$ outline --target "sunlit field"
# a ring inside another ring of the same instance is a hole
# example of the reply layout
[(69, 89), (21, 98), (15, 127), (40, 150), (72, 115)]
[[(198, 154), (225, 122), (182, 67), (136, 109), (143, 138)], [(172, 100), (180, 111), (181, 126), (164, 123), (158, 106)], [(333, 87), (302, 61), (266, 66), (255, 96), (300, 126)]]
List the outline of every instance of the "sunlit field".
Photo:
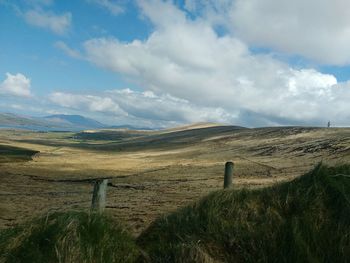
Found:
[(81, 210), (89, 210), (91, 203), (93, 184), (92, 178), (109, 178), (110, 185), (107, 190), (107, 201), (106, 212), (124, 224), (133, 235), (137, 235), (159, 216), (174, 211), (178, 208), (187, 205), (212, 192), (223, 188), (224, 163), (231, 159), (235, 165), (234, 171), (233, 188), (259, 188), (294, 179), (308, 171), (319, 162), (330, 165), (350, 163), (350, 128), (302, 128), (296, 127), (249, 129), (231, 126), (209, 126), (204, 125), (162, 131), (136, 131), (121, 130), (91, 131), (87, 133), (13, 131), (0, 130), (1, 157), (0, 162), (1, 183), (0, 188), (0, 224), (3, 229), (37, 216), (56, 211)]

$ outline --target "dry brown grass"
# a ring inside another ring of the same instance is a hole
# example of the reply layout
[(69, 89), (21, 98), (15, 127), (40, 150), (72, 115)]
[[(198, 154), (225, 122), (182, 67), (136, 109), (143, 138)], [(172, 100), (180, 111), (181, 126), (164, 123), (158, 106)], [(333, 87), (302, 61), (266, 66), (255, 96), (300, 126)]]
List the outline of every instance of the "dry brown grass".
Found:
[(308, 171), (319, 161), (331, 164), (350, 162), (350, 129), (325, 129), (267, 128), (250, 130), (246, 129), (229, 131), (211, 130), (198, 137), (198, 130), (188, 131), (183, 137), (176, 137), (179, 133), (155, 133), (151, 139), (146, 134), (143, 138), (129, 139), (127, 145), (106, 140), (85, 142), (69, 138), (72, 134), (66, 133), (36, 133), (20, 131), (0, 131), (0, 143), (40, 151), (31, 162), (4, 163), (0, 164), (0, 227), (5, 228), (37, 215), (57, 210), (88, 209), (91, 201), (92, 184), (87, 183), (57, 182), (53, 180), (69, 179), (67, 180), (103, 177), (112, 177), (111, 182), (119, 188), (108, 187), (107, 211), (125, 222), (134, 234), (138, 234), (157, 217), (196, 200), (209, 192), (222, 188), (224, 162), (232, 159), (235, 163), (234, 187), (260, 187), (291, 179)]

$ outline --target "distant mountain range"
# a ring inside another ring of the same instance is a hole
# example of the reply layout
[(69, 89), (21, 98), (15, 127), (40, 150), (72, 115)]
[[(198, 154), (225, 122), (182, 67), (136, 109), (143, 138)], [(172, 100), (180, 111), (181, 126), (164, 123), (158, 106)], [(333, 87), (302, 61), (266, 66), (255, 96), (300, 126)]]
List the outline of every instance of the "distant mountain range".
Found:
[(113, 126), (109, 126), (101, 123), (95, 120), (78, 115), (68, 115), (60, 114), (41, 117), (24, 116), (10, 113), (0, 113), (0, 128), (13, 128), (33, 130), (42, 131), (76, 131), (90, 129), (115, 128), (119, 128), (138, 129), (134, 127), (129, 125)]
[(102, 128), (108, 126), (95, 120), (81, 116), (82, 115), (68, 115), (60, 114), (58, 115), (52, 115), (44, 117), (42, 119), (50, 123), (55, 124), (58, 126), (71, 126), (75, 127), (92, 128)]

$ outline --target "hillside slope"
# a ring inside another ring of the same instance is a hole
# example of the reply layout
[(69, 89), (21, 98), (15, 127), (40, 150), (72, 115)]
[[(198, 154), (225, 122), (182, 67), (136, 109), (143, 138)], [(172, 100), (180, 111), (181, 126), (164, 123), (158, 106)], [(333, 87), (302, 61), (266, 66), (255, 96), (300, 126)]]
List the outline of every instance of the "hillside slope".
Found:
[(170, 212), (214, 191), (222, 188), (224, 163), (230, 159), (235, 162), (234, 181), (234, 188), (252, 188), (263, 187), (283, 181), (288, 181), (310, 170), (317, 163), (321, 161), (329, 165), (335, 165), (341, 163), (350, 163), (350, 129), (291, 127), (283, 127), (252, 129), (224, 126), (173, 132), (149, 131), (134, 132), (128, 131), (104, 131), (92, 134), (54, 133), (43, 133), (23, 131), (1, 131), (0, 136), (0, 144), (40, 151), (31, 162), (21, 163), (3, 163), (0, 172), (1, 179), (0, 192), (4, 193), (0, 207), (7, 216), (0, 217), (0, 228), (11, 226), (57, 207), (72, 209), (77, 206), (87, 208), (91, 199), (91, 185), (82, 183), (69, 184), (70, 180), (82, 180), (99, 177), (109, 177), (111, 183), (119, 187), (108, 190), (107, 210), (126, 224), (134, 234), (139, 234), (153, 221), (162, 214)]
[(220, 262), (348, 262), (350, 255), (350, 165), (327, 167), (319, 164), (314, 170), (290, 182), (258, 190), (222, 190), (214, 192), (197, 202), (158, 219), (134, 241), (121, 227), (119, 223), (109, 216), (80, 212), (53, 213), (16, 227), (0, 231), (0, 262), (159, 262), (199, 263)]
[(26, 130), (49, 131), (53, 130), (70, 131), (77, 131), (85, 129), (93, 129), (102, 128), (107, 126), (103, 124), (92, 119), (87, 118), (79, 115), (52, 115), (44, 117), (38, 117), (24, 116), (8, 113), (0, 113), (0, 128), (22, 129)]
[[(136, 133), (133, 131), (110, 131), (108, 134), (103, 131), (98, 131), (88, 137), (85, 132), (83, 138), (91, 137), (89, 138), (92, 139), (102, 137), (106, 140), (110, 139), (110, 143), (98, 145), (93, 145), (94, 149), (109, 151), (118, 151), (122, 150), (133, 151), (141, 149), (145, 150), (154, 149), (175, 149), (181, 147), (186, 147), (200, 143), (208, 139), (218, 136), (231, 135), (237, 132), (249, 129), (238, 126), (213, 126), (201, 128), (192, 128), (190, 129), (185, 126), (183, 129), (179, 128), (175, 131), (171, 130), (147, 131), (140, 131)], [(82, 138), (81, 134), (77, 134), (77, 138)], [(117, 138), (126, 139), (124, 140), (118, 140)]]
[(43, 121), (38, 120), (29, 118), (29, 117), (20, 116), (15, 114), (7, 113), (0, 113), (0, 126), (5, 127), (29, 127), (40, 126), (47, 127), (47, 123), (46, 123)]
[(52, 115), (44, 117), (42, 119), (58, 126), (65, 126), (69, 127), (69, 126), (73, 127), (92, 128), (102, 128), (107, 126), (95, 120), (78, 115), (72, 115), (58, 114), (56, 115)]
[(243, 190), (238, 191), (232, 190), (219, 191), (211, 194), (197, 203), (155, 221), (138, 239), (139, 244), (147, 250), (153, 262), (210, 262), (214, 259), (221, 262), (347, 262), (350, 256), (350, 166), (341, 166), (334, 168), (318, 165), (314, 170), (290, 183), (286, 183), (263, 189), (251, 191)]
[(0, 164), (6, 162), (11, 163), (9, 162), (27, 161), (32, 160), (32, 157), (36, 154), (40, 152), (23, 148), (22, 148), (5, 145), (0, 144)]

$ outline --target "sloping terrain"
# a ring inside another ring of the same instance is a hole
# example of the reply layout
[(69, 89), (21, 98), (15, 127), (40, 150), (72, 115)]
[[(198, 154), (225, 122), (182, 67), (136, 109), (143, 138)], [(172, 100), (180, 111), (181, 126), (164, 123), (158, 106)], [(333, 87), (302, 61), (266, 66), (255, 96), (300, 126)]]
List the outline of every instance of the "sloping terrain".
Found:
[(97, 137), (83, 138), (74, 133), (54, 132), (0, 131), (0, 144), (40, 151), (30, 162), (13, 163), (9, 162), (0, 164), (0, 227), (5, 228), (46, 212), (90, 208), (93, 179), (108, 177), (111, 184), (107, 193), (107, 209), (110, 214), (123, 222), (136, 235), (146, 228), (154, 219), (163, 214), (170, 212), (222, 187), (224, 165), (226, 161), (233, 160), (235, 164), (234, 179), (234, 188), (260, 188), (284, 181), (289, 181), (311, 169), (315, 164), (321, 161), (330, 165), (350, 162), (350, 128), (310, 128), (296, 127), (249, 129), (231, 126), (216, 126), (207, 128), (158, 131), (132, 131), (109, 130), (110, 134), (105, 131), (94, 131)]
[(58, 126), (68, 127), (87, 128), (102, 128), (107, 126), (95, 120), (78, 115), (70, 115), (58, 114), (56, 115), (52, 115), (41, 118), (46, 121), (47, 121), (53, 125), (54, 124)]
[(46, 123), (43, 121), (33, 119), (26, 117), (21, 116), (9, 113), (0, 113), (0, 123), (1, 127), (29, 127), (40, 126), (47, 127), (47, 123)]
[(5, 145), (1, 145), (0, 143), (0, 163), (5, 163), (23, 161), (27, 161), (32, 160), (33, 156), (39, 152), (23, 148), (16, 147)]
[(213, 193), (199, 202), (157, 220), (139, 237), (138, 242), (149, 254), (153, 262), (220, 262), (348, 262), (350, 255), (350, 165), (333, 168), (318, 165), (314, 170), (291, 182), (253, 191), (242, 190), (238, 191), (226, 190)]
[(240, 262), (347, 262), (350, 257), (350, 165), (331, 167), (319, 164), (311, 171), (292, 181), (254, 190), (242, 189), (228, 189), (213, 192), (200, 200), (157, 219), (136, 239), (131, 238), (122, 227), (118, 221), (105, 214), (82, 212), (51, 213), (13, 228), (0, 231), (0, 262), (102, 262), (177, 262), (181, 263)]
[(68, 213), (53, 213), (28, 222), (20, 226), (0, 232), (0, 262), (13, 263), (23, 262), (50, 263), (56, 262), (73, 263), (81, 262), (92, 263), (105, 263), (109, 262), (114, 263), (131, 263), (136, 261), (140, 254), (139, 250), (134, 241), (121, 225), (107, 216), (92, 213), (78, 212), (70, 212)]
[(246, 128), (234, 126), (215, 126), (213, 127), (189, 129), (188, 130), (186, 126), (184, 130), (173, 131), (169, 131), (148, 133), (144, 136), (135, 138), (132, 140), (126, 140), (116, 143), (113, 142), (108, 144), (94, 146), (95, 149), (109, 151), (109, 150), (114, 151), (122, 150), (131, 151), (142, 149), (150, 150), (151, 149), (158, 149), (163, 150), (167, 148), (172, 149), (187, 147), (193, 145), (199, 144), (204, 140), (212, 137), (219, 134), (221, 135), (230, 134), (239, 130), (242, 130)]
[(80, 132), (73, 135), (72, 138), (84, 141), (122, 141), (129, 138), (144, 136), (148, 134), (148, 132), (143, 131), (139, 131), (124, 129), (107, 129), (103, 130), (89, 130)]
[(44, 117), (38, 117), (22, 116), (14, 114), (8, 113), (0, 113), (0, 128), (12, 128), (28, 130), (43, 131), (77, 131), (87, 129), (93, 129), (102, 128), (107, 126), (92, 119), (91, 119), (78, 115), (52, 115)]

